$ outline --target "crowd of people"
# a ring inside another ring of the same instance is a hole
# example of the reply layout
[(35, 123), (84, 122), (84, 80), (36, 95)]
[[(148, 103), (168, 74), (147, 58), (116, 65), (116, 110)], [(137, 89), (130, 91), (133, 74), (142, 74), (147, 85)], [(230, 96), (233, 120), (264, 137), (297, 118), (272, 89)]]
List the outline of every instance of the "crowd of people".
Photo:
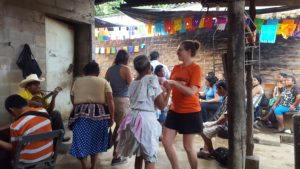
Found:
[[(177, 49), (177, 54), (180, 64), (174, 66), (170, 74), (167, 66), (159, 62), (159, 53), (155, 51), (151, 52), (150, 56), (140, 55), (134, 58), (133, 63), (137, 76), (133, 79), (131, 70), (128, 65), (129, 55), (125, 50), (119, 50), (112, 65), (107, 71), (105, 77), (99, 77), (100, 69), (98, 64), (94, 61), (88, 63), (83, 70), (83, 76), (76, 78), (70, 92), (73, 109), (69, 117), (68, 126), (73, 133), (72, 144), (69, 153), (80, 161), (82, 169), (97, 169), (98, 153), (105, 152), (113, 146), (111, 166), (126, 163), (128, 157), (135, 156), (135, 169), (141, 169), (144, 163), (146, 169), (154, 169), (161, 140), (172, 169), (179, 169), (180, 165), (174, 144), (177, 133), (183, 135), (183, 145), (191, 169), (197, 169), (198, 163), (197, 157), (205, 159), (213, 158), (214, 149), (211, 138), (217, 135), (224, 138), (228, 135), (227, 100), (228, 87), (223, 74), (216, 75), (210, 72), (203, 78), (201, 67), (193, 61), (200, 46), (199, 41), (185, 40), (180, 43)], [(40, 83), (45, 80), (32, 74), (20, 83), (21, 91), (16, 95), (9, 96), (5, 102), (6, 110), (17, 119), (10, 127), (6, 126), (10, 131), (10, 140), (0, 134), (0, 162), (9, 168), (11, 159), (7, 152), (11, 152), (17, 137), (29, 134), (35, 134), (60, 129), (64, 129), (60, 113), (54, 110), (55, 101), (58, 91), (54, 91), (50, 102), (45, 99), (35, 100), (35, 96), (44, 97), (40, 91)], [(262, 79), (258, 76), (253, 76), (253, 88), (252, 92), (254, 112), (254, 120), (268, 124), (276, 120), (278, 124), (277, 132), (284, 132), (283, 115), (287, 112), (296, 111), (300, 101), (300, 91), (293, 76), (281, 73), (272, 97), (266, 106), (262, 104), (265, 93), (262, 84)], [(53, 143), (48, 141), (26, 146), (20, 160), (24, 162), (43, 160), (51, 155), (53, 148)], [(194, 143), (195, 135), (201, 135), (205, 145), (196, 153)], [(25, 114), (33, 111), (48, 114), (49, 118), (40, 115)], [(270, 108), (267, 114), (261, 114), (262, 106)], [(202, 77), (205, 81), (205, 86), (202, 91), (201, 81)], [(111, 133), (111, 128), (114, 124), (114, 129)], [(70, 140), (65, 136), (64, 141)], [(271, 118), (274, 113), (276, 119)], [(89, 155), (91, 161), (87, 162)]]

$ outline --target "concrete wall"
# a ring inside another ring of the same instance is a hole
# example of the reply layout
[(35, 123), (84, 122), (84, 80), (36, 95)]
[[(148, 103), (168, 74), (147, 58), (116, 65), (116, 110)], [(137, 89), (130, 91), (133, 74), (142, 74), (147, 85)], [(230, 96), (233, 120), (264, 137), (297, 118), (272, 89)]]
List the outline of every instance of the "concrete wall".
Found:
[[(84, 63), (88, 62), (92, 57), (93, 40), (91, 36), (94, 29), (94, 0), (11, 0), (0, 0), (0, 117), (0, 125), (8, 122), (9, 116), (5, 111), (3, 102), (8, 95), (18, 92), (18, 83), (23, 79), (21, 71), (16, 65), (16, 61), (25, 43), (29, 44), (43, 72), (44, 77), (46, 74), (46, 51), (45, 28), (45, 18), (46, 16), (54, 18), (75, 26), (76, 29), (83, 30), (81, 34), (85, 34), (85, 36), (77, 36), (75, 33), (75, 38), (81, 40), (85, 40), (85, 42), (81, 43), (82, 47), (78, 44), (75, 50), (77, 51), (75, 55), (77, 57)], [(79, 69), (83, 66), (77, 66), (76, 69)]]

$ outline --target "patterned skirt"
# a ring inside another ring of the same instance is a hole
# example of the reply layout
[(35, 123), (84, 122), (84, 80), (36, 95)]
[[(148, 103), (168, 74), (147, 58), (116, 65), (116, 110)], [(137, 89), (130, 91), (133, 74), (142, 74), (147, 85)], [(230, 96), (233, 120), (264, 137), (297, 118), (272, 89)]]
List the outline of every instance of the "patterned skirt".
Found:
[[(84, 115), (85, 116), (80, 116), (76, 118), (73, 124), (72, 130), (73, 132), (73, 140), (70, 152), (71, 155), (77, 158), (82, 158), (86, 157), (90, 155), (96, 155), (97, 153), (106, 152), (108, 148), (109, 132), (109, 118), (91, 118)], [(86, 107), (88, 108), (83, 111), (91, 113), (91, 110), (94, 110), (95, 105), (100, 106), (96, 104), (89, 104), (90, 106)], [(79, 114), (81, 112), (77, 112), (82, 110), (84, 109), (76, 109), (79, 110), (74, 112), (75, 114)], [(92, 114), (99, 114), (99, 112), (95, 113)], [(95, 109), (98, 110), (102, 110), (100, 109)], [(81, 106), (83, 105), (79, 105), (77, 106)]]

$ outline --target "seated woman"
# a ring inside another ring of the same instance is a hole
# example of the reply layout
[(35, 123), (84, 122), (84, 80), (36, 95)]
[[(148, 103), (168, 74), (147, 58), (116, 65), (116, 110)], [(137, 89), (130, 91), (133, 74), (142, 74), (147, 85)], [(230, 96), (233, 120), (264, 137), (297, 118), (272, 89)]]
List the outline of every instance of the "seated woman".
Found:
[(261, 110), (259, 104), (263, 94), (264, 94), (264, 90), (261, 84), (262, 82), (262, 80), (260, 76), (254, 76), (253, 79), (253, 84), (252, 93), (254, 112), (254, 118), (255, 120), (260, 118), (261, 114)]
[(217, 111), (221, 105), (222, 100), (222, 96), (220, 96), (217, 94), (217, 90), (215, 84), (217, 80), (218, 79), (214, 76), (208, 75), (205, 79), (205, 84), (206, 86), (205, 91), (204, 93), (200, 93), (201, 97), (201, 98), (205, 98), (205, 100), (201, 100), (201, 110), (202, 114), (203, 122), (205, 122), (209, 120), (209, 115), (211, 112), (213, 113)]

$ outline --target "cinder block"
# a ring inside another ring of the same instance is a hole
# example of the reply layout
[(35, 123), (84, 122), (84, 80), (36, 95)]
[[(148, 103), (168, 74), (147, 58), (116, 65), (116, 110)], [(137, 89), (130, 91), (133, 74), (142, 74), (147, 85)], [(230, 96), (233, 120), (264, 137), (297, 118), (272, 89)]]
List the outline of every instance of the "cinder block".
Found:
[(245, 169), (259, 169), (259, 157), (257, 156), (246, 156), (246, 164)]
[(13, 17), (4, 17), (3, 21), (4, 23), (5, 28), (8, 29), (13, 29), (19, 31), (21, 31), (21, 24), (22, 24), (21, 20)]
[[(56, 0), (56, 7), (67, 10), (68, 11), (73, 11), (74, 9), (74, 4), (73, 0)], [(85, 3), (82, 3), (83, 6)]]
[(45, 35), (45, 24), (42, 24), (37, 22), (29, 21), (25, 21), (25, 20), (22, 22), (21, 29), (22, 27), (22, 31), (27, 32), (31, 32), (35, 35), (39, 35), (41, 36)]
[(36, 35), (35, 38), (35, 45), (39, 47), (46, 47), (46, 40), (44, 35)]
[(33, 44), (34, 42), (34, 33), (30, 32), (22, 32), (13, 30), (9, 30), (9, 40), (14, 43), (21, 44), (26, 44), (24, 43)]

